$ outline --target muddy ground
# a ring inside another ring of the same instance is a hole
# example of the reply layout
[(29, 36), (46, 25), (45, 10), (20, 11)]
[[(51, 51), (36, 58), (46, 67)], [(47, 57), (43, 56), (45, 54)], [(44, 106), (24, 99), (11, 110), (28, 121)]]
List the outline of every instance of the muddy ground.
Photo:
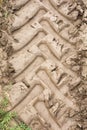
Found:
[(13, 12), (12, 7), (12, 2), (7, 0), (8, 1), (1, 1), (0, 4), (0, 83), (1, 85), (5, 85), (5, 84), (9, 83), (10, 77), (11, 79), (10, 72), (11, 66), (8, 61), (9, 57), (12, 53), (12, 45), (11, 45), (12, 43), (10, 39), (11, 31), (10, 32), (11, 22), (11, 17)]
[(8, 91), (8, 97), (10, 101), (11, 105), (9, 111), (16, 111), (18, 114), (20, 119), (28, 125), (31, 126), (32, 130), (80, 130), (87, 130), (87, 4), (86, 0), (77, 0), (73, 1), (65, 0), (36, 0), (26, 0), (12, 1), (8, 0), (0, 3), (0, 87), (4, 91), (3, 89), (10, 84), (13, 85), (9, 93)]

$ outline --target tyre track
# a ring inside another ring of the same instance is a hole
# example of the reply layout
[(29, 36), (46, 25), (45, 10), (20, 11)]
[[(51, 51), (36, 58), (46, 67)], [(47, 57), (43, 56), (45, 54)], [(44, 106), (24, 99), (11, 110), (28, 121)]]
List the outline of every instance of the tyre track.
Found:
[[(15, 8), (18, 8), (16, 14), (20, 16), (16, 16), (13, 25), (12, 32), (13, 30), (12, 36), (14, 41), (13, 43), (14, 53), (11, 57), (9, 61), (13, 66), (15, 70), (14, 78), (16, 82), (12, 87), (11, 91), (9, 93), (9, 99), (11, 104), (11, 108), (9, 111), (15, 110), (18, 114), (20, 119), (32, 128), (32, 130), (68, 130), (71, 126), (75, 124), (75, 121), (67, 117), (70, 110), (79, 111), (75, 101), (72, 97), (69, 92), (69, 88), (72, 84), (75, 88), (82, 81), (78, 75), (79, 67), (72, 59), (76, 58), (78, 57), (76, 48), (76, 44), (79, 43), (80, 39), (78, 34), (77, 27), (72, 24), (71, 20), (75, 21), (77, 16), (76, 14), (75, 19), (71, 19), (71, 16), (67, 17), (66, 13), (61, 15), (61, 11), (59, 12), (54, 11), (55, 9), (50, 10), (50, 7), (54, 8), (56, 0), (53, 1), (49, 0), (50, 6), (48, 7), (45, 2), (42, 2), (34, 0), (33, 1), (29, 0), (23, 1), (25, 0), (15, 1), (16, 3)], [(37, 13), (43, 10), (41, 14)]]

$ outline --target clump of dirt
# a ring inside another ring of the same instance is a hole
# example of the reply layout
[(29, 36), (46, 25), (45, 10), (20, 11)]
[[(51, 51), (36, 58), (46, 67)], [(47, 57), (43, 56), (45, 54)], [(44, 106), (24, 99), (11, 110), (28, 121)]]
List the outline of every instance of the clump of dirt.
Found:
[(9, 79), (12, 77), (12, 73), (14, 70), (11, 65), (10, 65), (8, 61), (9, 57), (12, 53), (13, 49), (12, 50), (12, 45), (11, 45), (12, 43), (10, 38), (11, 30), (10, 32), (11, 24), (12, 21), (11, 20), (13, 11), (12, 8), (12, 1), (10, 0), (4, 0), (0, 1), (0, 83), (1, 85), (5, 85), (5, 84), (9, 83)]

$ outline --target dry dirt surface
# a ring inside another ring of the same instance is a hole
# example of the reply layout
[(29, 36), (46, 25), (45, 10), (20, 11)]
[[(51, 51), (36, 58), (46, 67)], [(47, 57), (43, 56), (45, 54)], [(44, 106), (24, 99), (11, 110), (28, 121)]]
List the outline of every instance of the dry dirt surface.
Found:
[(13, 67), (15, 71), (13, 78), (15, 83), (13, 84), (11, 89), (8, 94), (11, 105), (10, 111), (15, 110), (18, 114), (20, 119), (32, 128), (32, 130), (87, 130), (87, 80), (86, 82), (87, 76), (87, 12), (86, 7), (87, 3), (86, 0), (82, 1), (83, 0), (15, 0), (14, 5), (14, 18), (11, 29), (12, 33), (10, 37), (12, 42), (13, 53), (10, 57), (9, 62)]

